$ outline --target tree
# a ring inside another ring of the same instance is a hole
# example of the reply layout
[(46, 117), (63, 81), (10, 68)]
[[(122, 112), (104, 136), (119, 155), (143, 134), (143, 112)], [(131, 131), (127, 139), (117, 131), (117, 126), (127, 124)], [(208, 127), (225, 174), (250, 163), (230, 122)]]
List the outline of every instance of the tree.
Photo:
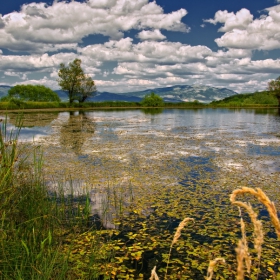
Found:
[(82, 60), (76, 58), (73, 62), (69, 63), (69, 67), (62, 63), (60, 65), (60, 69), (58, 73), (59, 78), (58, 83), (61, 89), (68, 92), (69, 102), (70, 104), (77, 100), (80, 102), (84, 102), (88, 97), (92, 96), (96, 89), (94, 82), (89, 76), (85, 75), (83, 70), (81, 67)]
[(89, 76), (85, 75), (85, 77), (81, 84), (80, 94), (79, 92), (78, 97), (78, 99), (79, 103), (85, 102), (84, 101), (88, 98), (94, 96), (94, 95), (96, 91), (96, 87), (94, 81)]
[(42, 85), (17, 85), (13, 87), (8, 91), (8, 96), (5, 98), (6, 100), (17, 99), (24, 101), (48, 102), (57, 102), (61, 101), (57, 94), (49, 88)]
[(278, 105), (280, 108), (280, 76), (275, 80), (271, 80), (268, 84), (268, 90), (272, 92), (276, 97), (278, 100)]
[(162, 107), (164, 106), (164, 102), (163, 98), (162, 98), (154, 93), (152, 91), (150, 95), (144, 95), (146, 96), (142, 99), (141, 104), (144, 107)]

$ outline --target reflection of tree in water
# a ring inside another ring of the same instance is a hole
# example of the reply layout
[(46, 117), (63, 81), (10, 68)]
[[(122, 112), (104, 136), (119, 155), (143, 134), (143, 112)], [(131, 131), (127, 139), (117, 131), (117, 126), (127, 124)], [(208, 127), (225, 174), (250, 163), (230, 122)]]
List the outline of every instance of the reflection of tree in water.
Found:
[(88, 138), (94, 134), (95, 130), (95, 123), (90, 119), (86, 116), (84, 112), (79, 112), (79, 114), (74, 114), (74, 112), (70, 112), (70, 115), (68, 121), (62, 125), (60, 132), (60, 142), (62, 146), (71, 148), (76, 154), (81, 154), (82, 149), (83, 145), (87, 138)]
[(155, 121), (155, 116), (162, 113), (163, 111), (163, 109), (161, 108), (144, 108), (146, 109), (141, 109), (141, 110), (145, 115), (149, 115), (151, 118), (151, 123), (153, 124)]
[(34, 127), (36, 126), (41, 127), (50, 125), (50, 123), (54, 120), (58, 118), (58, 113), (51, 112), (47, 113), (25, 113), (24, 114), (20, 113), (13, 113), (9, 114), (9, 123), (17, 127), (18, 127), (20, 123), (22, 123), (21, 127)]
[(144, 108), (146, 109), (141, 109), (142, 112), (148, 115), (155, 115), (160, 114), (164, 111), (163, 110), (162, 108)]

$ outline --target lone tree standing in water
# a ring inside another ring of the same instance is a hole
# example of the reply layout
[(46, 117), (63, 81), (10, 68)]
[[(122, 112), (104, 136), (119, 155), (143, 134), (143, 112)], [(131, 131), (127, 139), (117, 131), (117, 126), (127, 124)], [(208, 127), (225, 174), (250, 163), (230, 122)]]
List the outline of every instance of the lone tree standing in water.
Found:
[(280, 108), (280, 75), (277, 79), (273, 80), (271, 80), (268, 84), (268, 90), (272, 92), (276, 97), (278, 100), (278, 105)]
[(76, 100), (80, 102), (80, 103), (84, 102), (88, 98), (93, 96), (96, 91), (96, 87), (94, 82), (90, 76), (86, 75), (81, 67), (82, 60), (76, 58), (73, 62), (69, 63), (69, 66), (67, 66), (63, 63), (60, 64), (60, 69), (58, 73), (59, 78), (58, 83), (61, 89), (68, 92), (69, 102), (71, 104)]

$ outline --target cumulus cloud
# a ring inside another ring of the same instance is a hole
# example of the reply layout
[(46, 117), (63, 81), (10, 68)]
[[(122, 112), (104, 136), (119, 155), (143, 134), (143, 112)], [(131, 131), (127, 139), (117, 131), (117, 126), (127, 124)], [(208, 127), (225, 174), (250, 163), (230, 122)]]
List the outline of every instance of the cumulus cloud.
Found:
[(40, 85), (44, 85), (54, 90), (57, 89), (57, 82), (53, 80), (51, 80), (46, 77), (45, 77), (41, 79), (26, 79), (25, 81), (19, 82), (14, 83), (13, 86), (21, 84), (27, 84)]
[(0, 13), (0, 29), (4, 28), (5, 26), (4, 19), (3, 21), (2, 16)]
[(215, 40), (219, 47), (255, 50), (271, 50), (280, 48), (280, 5), (279, 5), (266, 9), (269, 15), (262, 15), (259, 19), (254, 19), (251, 13), (246, 9), (242, 9), (235, 14), (227, 11), (218, 11), (215, 15), (214, 19), (209, 19), (204, 21), (214, 24), (220, 23), (225, 24), (218, 30), (225, 33), (222, 37)]
[(112, 40), (104, 44), (91, 45), (83, 48), (78, 48), (78, 52), (82, 55), (95, 59), (104, 61), (133, 62), (145, 62), (162, 63), (191, 62), (204, 61), (206, 57), (212, 54), (212, 52), (207, 46), (193, 46), (187, 45), (177, 42), (167, 42), (145, 41), (134, 45), (131, 38), (125, 38), (118, 41)]
[(228, 11), (220, 11), (216, 12), (214, 19), (203, 20), (206, 22), (208, 22), (216, 25), (218, 23), (224, 23), (224, 26), (219, 29), (220, 32), (227, 32), (236, 29), (242, 30), (247, 28), (247, 27), (253, 20), (253, 16), (250, 12), (250, 11), (244, 8), (243, 8), (235, 14), (233, 12), (229, 13)]
[[(242, 9), (236, 13), (231, 13), (227, 11), (218, 11), (213, 18), (206, 20), (203, 26), (208, 23), (221, 25), (219, 31), (225, 33), (215, 41), (223, 48), (215, 52), (206, 46), (200, 45), (193, 46), (177, 42), (171, 42), (162, 34), (162, 30), (189, 32), (187, 26), (182, 23), (182, 18), (187, 12), (183, 9), (167, 14), (163, 10), (157, 3), (146, 0), (89, 0), (85, 2), (67, 1), (55, 1), (50, 7), (43, 3), (35, 3), (23, 5), (20, 11), (6, 15), (0, 16), (0, 72), (5, 78), (13, 82), (17, 79), (22, 83), (43, 84), (54, 89), (58, 88), (57, 80), (60, 63), (68, 63), (79, 57), (82, 61), (82, 67), (87, 74), (94, 78), (98, 90), (115, 92), (132, 91), (179, 84), (191, 84), (202, 83), (206, 85), (226, 87), (239, 92), (260, 90), (266, 88), (267, 81), (280, 73), (280, 59), (252, 60), (253, 50), (258, 49), (268, 50), (279, 47), (280, 21), (280, 5), (267, 9), (267, 13), (255, 20), (247, 9)], [(89, 34), (102, 34), (110, 37), (107, 42), (100, 44), (95, 44), (82, 47), (79, 43)], [(125, 32), (131, 30), (138, 30), (138, 37), (141, 41), (137, 43), (132, 38), (123, 36)], [(29, 52), (31, 55), (6, 55), (1, 49)], [(39, 79), (32, 78), (35, 71)], [(48, 54), (51, 50), (54, 54)]]
[(144, 41), (145, 40), (158, 41), (166, 39), (166, 36), (165, 36), (161, 33), (159, 29), (155, 29), (157, 30), (149, 31), (144, 30), (140, 32), (137, 36), (140, 40)]
[[(40, 55), (4, 55), (0, 56), (0, 71), (23, 72), (23, 71), (34, 72), (42, 71), (49, 72), (53, 72), (53, 69), (58, 69), (60, 64), (63, 63), (67, 64), (77, 58), (77, 55), (74, 53), (62, 53), (51, 55), (46, 54)], [(96, 72), (101, 71), (95, 67), (100, 66), (100, 62), (86, 57), (80, 56), (83, 62), (83, 67), (86, 73), (91, 73), (91, 71)]]
[[(262, 85), (261, 81), (267, 82), (272, 73), (276, 75), (280, 68), (280, 60), (267, 59), (265, 60), (251, 60), (251, 50), (237, 49), (221, 50), (214, 52), (205, 46), (192, 46), (176, 42), (166, 42), (146, 41), (134, 44), (132, 38), (124, 38), (118, 41), (112, 39), (108, 43), (89, 46), (79, 49), (79, 58), (83, 61), (82, 66), (86, 73), (94, 77), (98, 90), (103, 90), (116, 92), (131, 91), (154, 87), (176, 84), (193, 84), (202, 80), (204, 84), (216, 86), (218, 85), (233, 88), (236, 83), (241, 91), (248, 91), (247, 86), (251, 89), (254, 85), (253, 81), (260, 81), (258, 85)], [(57, 81), (57, 74), (60, 63), (67, 63), (74, 60), (77, 56), (75, 53), (67, 53), (22, 56), (16, 55), (4, 55), (0, 56), (0, 70), (5, 71), (7, 75), (13, 75), (17, 73), (28, 73), (30, 78), (35, 71), (47, 76), (47, 79), (40, 79), (37, 83), (42, 83), (55, 89), (58, 88)], [(112, 71), (108, 72), (107, 68), (101, 68), (108, 62), (117, 64)], [(36, 83), (32, 80), (26, 79), (25, 83)]]
[(132, 1), (126, 0), (88, 0), (90, 1), (80, 3), (75, 1), (68, 2), (64, 1), (59, 2), (55, 1), (52, 5), (48, 6), (44, 3), (36, 3), (26, 4), (22, 6), (20, 11), (11, 13), (0, 17), (0, 47), (8, 49), (12, 51), (18, 51), (22, 50), (32, 52), (36, 52), (55, 51), (63, 49), (74, 49), (83, 38), (92, 34), (101, 34), (115, 39), (119, 39), (123, 37), (124, 32), (133, 29), (139, 30), (148, 29), (155, 29), (154, 34), (148, 33), (140, 33), (140, 37), (154, 36), (160, 37), (160, 29), (174, 31), (189, 32), (188, 27), (180, 21), (188, 12), (184, 9), (165, 14), (162, 8), (154, 2), (149, 2), (149, 0), (136, 0)]

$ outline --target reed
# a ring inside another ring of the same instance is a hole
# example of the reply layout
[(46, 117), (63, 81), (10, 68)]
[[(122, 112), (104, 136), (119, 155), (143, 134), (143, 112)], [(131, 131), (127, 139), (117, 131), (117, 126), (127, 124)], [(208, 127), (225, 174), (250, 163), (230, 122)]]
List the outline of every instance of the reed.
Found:
[[(71, 271), (68, 258), (69, 252), (61, 250), (66, 235), (72, 236), (74, 240), (78, 232), (88, 231), (89, 213), (89, 206), (88, 195), (80, 201), (73, 197), (65, 197), (63, 191), (52, 193), (47, 189), (44, 183), (42, 168), (43, 161), (41, 150), (35, 147), (31, 153), (28, 152), (18, 144), (19, 128), (14, 131), (10, 131), (7, 126), (7, 119), (1, 121), (0, 134), (0, 202), (0, 279), (77, 279), (71, 276)], [(83, 211), (80, 210), (82, 205)]]
[(214, 270), (215, 266), (219, 263), (225, 263), (225, 259), (223, 258), (215, 258), (215, 259), (210, 261), (209, 264), (207, 272), (207, 275), (206, 280), (212, 280), (214, 272)]
[(152, 269), (151, 274), (151, 278), (150, 276), (149, 280), (159, 280), (159, 278), (156, 272), (156, 266)]
[[(268, 211), (273, 225), (274, 225), (278, 239), (280, 236), (280, 225), (276, 209), (274, 204), (260, 188), (254, 189), (246, 187), (242, 187), (242, 188), (234, 190), (231, 195), (230, 198), (231, 203), (238, 206), (243, 208), (247, 211), (252, 222), (254, 227), (254, 247), (257, 251), (258, 263), (258, 268), (259, 270), (262, 249), (262, 245), (264, 242), (264, 235), (261, 221), (257, 219), (257, 215), (254, 211), (252, 207), (249, 203), (236, 200), (236, 197), (241, 194), (250, 194), (254, 196), (264, 205), (265, 205)], [(247, 272), (250, 273), (251, 261), (247, 244), (245, 232), (245, 224), (241, 217), (241, 225), (242, 239), (240, 240), (236, 249), (238, 266), (237, 271), (237, 280), (244, 280), (243, 261), (245, 261)]]
[[(243, 188), (234, 190), (230, 197), (230, 199), (231, 203), (241, 207), (244, 207), (248, 212), (249, 211), (248, 204), (244, 203), (240, 201), (236, 201), (236, 199), (237, 195), (244, 194), (250, 194), (254, 196), (266, 207), (269, 214), (272, 222), (275, 228), (276, 233), (279, 239), (280, 239), (280, 223), (277, 215), (277, 211), (275, 205), (260, 188), (254, 189), (246, 187), (241, 187)], [(253, 216), (251, 217), (250, 215), (251, 219)]]
[(171, 252), (174, 244), (177, 242), (181, 235), (181, 231), (182, 231), (189, 221), (193, 221), (194, 223), (194, 219), (192, 218), (187, 218), (189, 217), (185, 218), (182, 222), (181, 221), (174, 235), (170, 248), (168, 258), (167, 264), (166, 271), (164, 279), (167, 279), (168, 268), (170, 260)]

